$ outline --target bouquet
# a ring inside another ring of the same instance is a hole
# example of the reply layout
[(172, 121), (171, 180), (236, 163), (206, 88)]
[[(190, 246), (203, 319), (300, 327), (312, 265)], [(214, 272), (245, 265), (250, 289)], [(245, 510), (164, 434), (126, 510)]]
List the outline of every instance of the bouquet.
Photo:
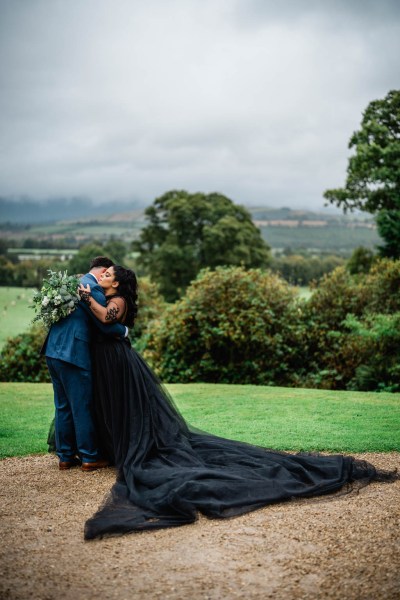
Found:
[(41, 290), (35, 293), (33, 299), (33, 307), (37, 313), (33, 321), (34, 322), (41, 320), (47, 328), (73, 312), (76, 308), (79, 301), (79, 297), (77, 289), (80, 282), (78, 276), (71, 276), (67, 275), (67, 271), (61, 272), (57, 272), (49, 270), (49, 277), (43, 280), (43, 284)]

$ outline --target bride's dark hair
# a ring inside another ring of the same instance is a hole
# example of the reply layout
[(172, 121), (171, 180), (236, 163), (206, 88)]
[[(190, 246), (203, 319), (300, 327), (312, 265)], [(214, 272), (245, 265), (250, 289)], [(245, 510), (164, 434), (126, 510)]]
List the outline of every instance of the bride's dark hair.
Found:
[(119, 265), (113, 265), (113, 270), (115, 279), (119, 284), (117, 290), (117, 294), (123, 297), (127, 305), (127, 310), (124, 323), (128, 328), (133, 326), (138, 312), (137, 303), (138, 296), (137, 291), (138, 286), (136, 276), (134, 272)]

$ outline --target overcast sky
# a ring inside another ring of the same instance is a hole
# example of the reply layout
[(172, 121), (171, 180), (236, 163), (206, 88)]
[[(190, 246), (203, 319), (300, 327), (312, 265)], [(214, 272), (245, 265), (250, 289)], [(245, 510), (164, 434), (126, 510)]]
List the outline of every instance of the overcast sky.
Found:
[(384, 97), (390, 89), (400, 88), (400, 0), (0, 0), (0, 196), (44, 198), (81, 195), (100, 201), (126, 198), (149, 204), (157, 196), (170, 189), (211, 192), (220, 191), (241, 204), (323, 208), (323, 190), (343, 184), (349, 151), (347, 146), (350, 135), (359, 125), (363, 111), (371, 100)]

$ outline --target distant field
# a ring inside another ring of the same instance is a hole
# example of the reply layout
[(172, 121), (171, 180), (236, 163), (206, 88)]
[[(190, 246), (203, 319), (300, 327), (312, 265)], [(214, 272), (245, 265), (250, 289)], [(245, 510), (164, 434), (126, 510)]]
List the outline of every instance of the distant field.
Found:
[[(340, 222), (328, 221), (328, 226), (305, 226), (301, 224), (297, 226), (273, 225), (259, 225), (263, 237), (272, 248), (279, 249), (290, 247), (294, 250), (299, 248), (350, 255), (352, 250), (360, 245), (372, 249), (382, 241), (375, 229), (366, 227), (360, 217), (356, 223), (352, 218), (341, 215)], [(26, 231), (17, 226), (9, 230), (7, 234), (11, 239), (22, 240), (27, 237), (51, 237), (55, 235), (71, 236), (83, 239), (97, 239), (106, 240), (113, 236), (122, 239), (127, 242), (137, 238), (146, 222), (142, 210), (133, 214), (126, 213), (124, 216), (118, 213), (107, 217), (90, 219), (62, 220), (51, 223), (32, 223)], [(290, 220), (302, 218), (307, 215), (313, 215), (308, 211), (302, 211), (303, 216), (299, 216), (298, 211), (287, 211), (283, 208), (279, 217), (279, 211), (253, 210), (253, 218), (264, 220), (275, 219)], [(313, 218), (319, 217), (315, 214)]]
[(106, 240), (112, 236), (128, 241), (136, 238), (143, 224), (138, 222), (116, 222), (111, 220), (103, 222), (61, 222), (57, 223), (32, 225), (29, 231), (29, 235), (34, 238), (37, 236), (48, 236), (57, 235), (82, 237), (102, 240)]
[(0, 287), (0, 349), (3, 345), (8, 337), (12, 337), (26, 330), (29, 326), (35, 314), (30, 305), (33, 294), (32, 288), (8, 287)]
[(272, 248), (280, 248), (289, 247), (293, 249), (299, 248), (310, 249), (314, 249), (326, 251), (345, 251), (349, 252), (358, 246), (362, 246), (373, 249), (374, 247), (382, 242), (376, 230), (363, 227), (357, 227), (353, 228), (342, 226), (316, 227), (308, 227), (260, 226), (262, 236)]

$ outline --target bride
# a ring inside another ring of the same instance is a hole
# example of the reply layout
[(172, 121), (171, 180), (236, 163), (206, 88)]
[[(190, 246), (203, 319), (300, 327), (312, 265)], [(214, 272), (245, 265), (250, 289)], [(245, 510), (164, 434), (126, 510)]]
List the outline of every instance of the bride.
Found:
[[(126, 342), (106, 336), (98, 336), (93, 346), (94, 415), (105, 455), (117, 468), (117, 479), (103, 505), (85, 524), (85, 540), (106, 534), (176, 526), (194, 522), (199, 511), (208, 517), (227, 518), (254, 510), (272, 503), (293, 498), (316, 496), (333, 492), (354, 481), (367, 483), (373, 480), (391, 481), (397, 478), (397, 474), (378, 471), (372, 464), (342, 455), (318, 455), (285, 453), (215, 436), (195, 429), (185, 422), (165, 389), (141, 356)], [(91, 297), (90, 286), (80, 286), (79, 291), (82, 299), (98, 319), (104, 323), (120, 322), (132, 328), (137, 312), (137, 281), (133, 272), (120, 266), (112, 266), (104, 273), (100, 282), (106, 294), (107, 306), (103, 307)]]

